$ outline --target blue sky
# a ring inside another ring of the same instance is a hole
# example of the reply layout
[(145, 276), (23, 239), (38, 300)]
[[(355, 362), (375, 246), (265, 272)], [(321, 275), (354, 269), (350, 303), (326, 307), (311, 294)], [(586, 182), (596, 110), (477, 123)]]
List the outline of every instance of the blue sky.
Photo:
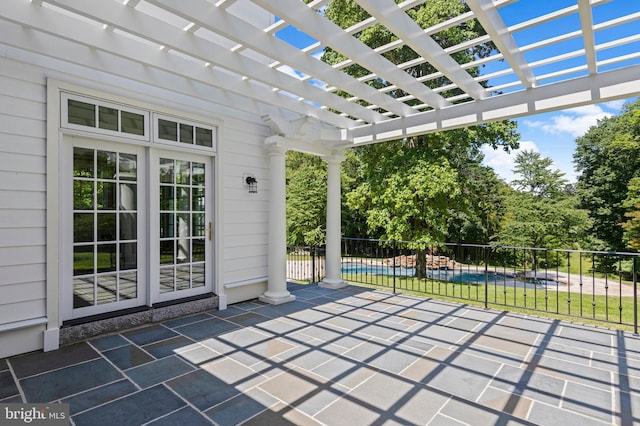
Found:
[(554, 161), (553, 168), (565, 173), (565, 178), (574, 183), (577, 176), (573, 166), (573, 156), (576, 138), (585, 134), (591, 126), (596, 125), (598, 120), (613, 115), (618, 115), (625, 100), (618, 101), (535, 115), (517, 119), (519, 132), (521, 136), (519, 149), (508, 154), (501, 150), (494, 150), (488, 147), (483, 149), (485, 156), (484, 164), (492, 167), (500, 177), (509, 182), (515, 178), (512, 172), (515, 158), (518, 152), (525, 150), (538, 152)]

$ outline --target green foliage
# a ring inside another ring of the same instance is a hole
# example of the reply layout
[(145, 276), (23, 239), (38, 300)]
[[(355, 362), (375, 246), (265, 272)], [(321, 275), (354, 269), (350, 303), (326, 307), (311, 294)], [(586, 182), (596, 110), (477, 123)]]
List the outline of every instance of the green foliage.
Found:
[[(601, 120), (584, 135), (576, 140), (577, 146), (574, 156), (577, 171), (581, 172), (576, 187), (576, 192), (581, 201), (581, 207), (590, 211), (590, 215), (593, 220), (593, 235), (603, 241), (609, 250), (624, 250), (633, 239), (632, 235), (636, 226), (634, 196), (629, 193), (633, 179), (640, 177), (640, 99), (634, 102), (626, 104), (621, 115)], [(625, 229), (622, 224), (628, 222)]]
[(326, 221), (326, 164), (320, 158), (297, 152), (289, 151), (286, 156), (287, 172), (287, 204), (286, 208), (287, 222), (287, 245), (321, 245), (324, 240)]
[(532, 151), (525, 151), (517, 156), (514, 171), (520, 178), (513, 181), (521, 191), (505, 191), (504, 203), (506, 207), (501, 230), (495, 235), (494, 240), (501, 245), (549, 248), (578, 248), (586, 239), (591, 224), (587, 211), (578, 208), (579, 198), (560, 190), (567, 185), (562, 173), (551, 169), (552, 160)]
[(562, 177), (565, 175), (558, 170), (550, 170), (554, 160), (544, 157), (541, 154), (533, 151), (524, 151), (516, 155), (514, 173), (522, 177), (512, 182), (517, 188), (532, 195), (542, 197), (553, 197), (559, 195), (568, 182)]

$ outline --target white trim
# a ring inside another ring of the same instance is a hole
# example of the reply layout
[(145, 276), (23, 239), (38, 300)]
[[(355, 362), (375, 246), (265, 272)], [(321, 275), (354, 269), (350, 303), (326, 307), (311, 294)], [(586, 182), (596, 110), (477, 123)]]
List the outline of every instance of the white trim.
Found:
[(0, 333), (25, 328), (31, 327), (48, 323), (48, 317), (39, 317), (36, 318), (18, 321), (2, 324), (0, 324)]
[(244, 280), (238, 281), (224, 284), (224, 288), (227, 289), (236, 288), (240, 287), (253, 285), (258, 283), (267, 282), (268, 280), (268, 276), (262, 276), (264, 277), (260, 277)]

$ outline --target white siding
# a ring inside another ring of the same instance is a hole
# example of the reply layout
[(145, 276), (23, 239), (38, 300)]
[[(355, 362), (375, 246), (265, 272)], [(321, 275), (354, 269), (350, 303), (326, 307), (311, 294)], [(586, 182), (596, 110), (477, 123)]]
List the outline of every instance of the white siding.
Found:
[[(46, 110), (45, 101), (46, 93), (44, 75), (31, 67), (3, 58), (0, 63), (0, 325), (46, 316), (45, 302), (46, 298), (45, 269), (45, 231), (46, 174), (45, 160)], [(23, 330), (23, 334), (28, 335), (30, 330)]]
[[(50, 78), (87, 88), (130, 98), (138, 102), (208, 118), (221, 123), (218, 142), (217, 187), (221, 193), (216, 202), (221, 228), (216, 230), (223, 243), (218, 254), (223, 272), (221, 285), (259, 279), (267, 276), (269, 184), (269, 161), (264, 151), (264, 140), (272, 133), (259, 117), (266, 111), (256, 111), (255, 115), (232, 110), (220, 104), (109, 75), (77, 65), (69, 64), (0, 45), (0, 325), (47, 316), (46, 223), (47, 177), (46, 173), (47, 131), (46, 80)], [(24, 346), (16, 345), (13, 354), (41, 347), (42, 326), (0, 332), (0, 341), (24, 341)], [(243, 173), (250, 173), (258, 179), (258, 194), (249, 194), (242, 179)], [(237, 292), (232, 301), (238, 301), (237, 294), (243, 294), (244, 299), (260, 296), (264, 286), (254, 285)], [(12, 354), (3, 351), (0, 356)]]

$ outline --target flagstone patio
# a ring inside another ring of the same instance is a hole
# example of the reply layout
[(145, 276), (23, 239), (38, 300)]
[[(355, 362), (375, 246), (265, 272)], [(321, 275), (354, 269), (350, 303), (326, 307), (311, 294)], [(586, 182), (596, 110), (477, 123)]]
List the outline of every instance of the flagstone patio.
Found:
[(297, 301), (277, 306), (250, 302), (105, 336), (64, 347), (56, 351), (32, 353), (0, 361), (0, 402), (69, 402), (74, 425), (194, 425), (205, 424), (284, 425), (365, 425), (376, 424), (481, 425), (514, 424), (569, 425), (630, 425), (640, 421), (640, 339), (632, 333), (585, 326), (572, 323), (354, 287), (337, 290), (322, 289), (314, 285), (288, 285)]

